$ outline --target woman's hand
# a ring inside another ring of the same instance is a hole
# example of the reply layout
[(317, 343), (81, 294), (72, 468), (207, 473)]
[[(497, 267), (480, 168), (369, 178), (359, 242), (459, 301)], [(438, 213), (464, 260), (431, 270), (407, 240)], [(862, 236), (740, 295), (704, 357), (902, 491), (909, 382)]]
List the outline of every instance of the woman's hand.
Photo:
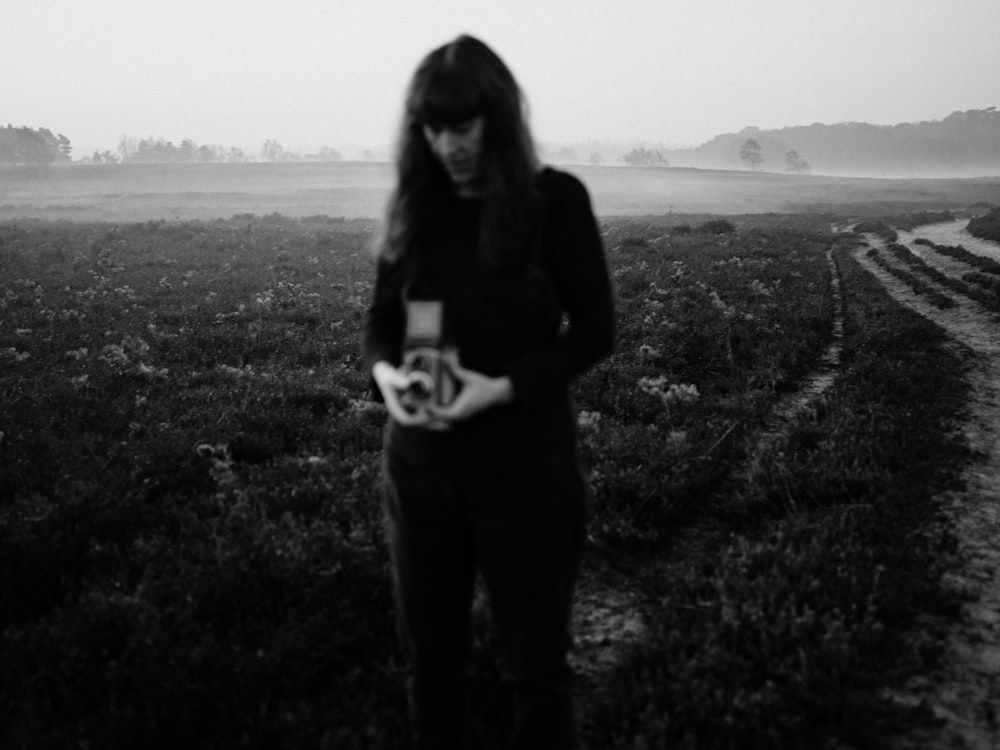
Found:
[(390, 415), (399, 424), (404, 426), (421, 427), (429, 429), (447, 429), (446, 425), (429, 412), (427, 408), (412, 410), (403, 405), (400, 399), (402, 392), (406, 390), (409, 381), (406, 374), (386, 361), (382, 360), (375, 363), (372, 368), (372, 375)]
[(512, 382), (508, 376), (493, 377), (462, 367), (454, 358), (449, 363), (450, 370), (460, 384), (460, 390), (456, 398), (447, 406), (430, 405), (426, 408), (432, 416), (447, 424), (466, 419), (490, 407), (512, 402), (514, 397)]

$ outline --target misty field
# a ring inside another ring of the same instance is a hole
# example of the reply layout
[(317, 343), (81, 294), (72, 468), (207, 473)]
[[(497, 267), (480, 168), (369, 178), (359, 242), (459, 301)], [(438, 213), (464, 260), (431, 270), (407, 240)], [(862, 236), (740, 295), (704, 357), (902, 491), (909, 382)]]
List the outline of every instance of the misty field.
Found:
[[(321, 215), (339, 217), (380, 216), (393, 179), (392, 165), (372, 162), (291, 163), (197, 164), (56, 165), (43, 172), (0, 165), (0, 219), (23, 217), (93, 221), (124, 221), (213, 219), (242, 213), (269, 214), (276, 212), (294, 217)], [(602, 167), (575, 165), (569, 168), (587, 182), (599, 215), (616, 216), (674, 213), (724, 214), (840, 211), (845, 214), (868, 216), (903, 210), (939, 210), (963, 208), (985, 198), (1000, 203), (1000, 177), (969, 179), (882, 179), (680, 168)]]
[[(13, 748), (398, 748), (406, 725), (377, 485), (383, 411), (371, 401), (358, 365), (359, 333), (372, 282), (372, 220), (239, 214), (227, 220), (94, 223), (21, 219), (0, 222), (0, 746)], [(580, 685), (582, 739), (588, 748), (878, 746), (898, 728), (930, 719), (927, 710), (887, 701), (883, 692), (932, 667), (941, 650), (916, 627), (920, 613), (955, 610), (937, 584), (953, 544), (933, 495), (955, 481), (966, 454), (951, 429), (964, 404), (963, 366), (934, 325), (894, 303), (852, 256), (856, 235), (831, 233), (831, 215), (686, 216), (661, 210), (659, 216), (605, 218), (602, 227), (615, 286), (620, 329), (617, 353), (576, 383), (582, 453), (593, 498), (586, 570), (603, 565), (625, 573), (642, 594), (647, 633), (597, 682)], [(478, 619), (473, 662), (475, 733), (483, 748), (500, 748), (502, 699), (488, 618)], [(804, 401), (771, 450), (758, 450), (775, 407), (815, 372), (833, 338), (836, 319), (842, 329), (836, 381), (822, 396)]]

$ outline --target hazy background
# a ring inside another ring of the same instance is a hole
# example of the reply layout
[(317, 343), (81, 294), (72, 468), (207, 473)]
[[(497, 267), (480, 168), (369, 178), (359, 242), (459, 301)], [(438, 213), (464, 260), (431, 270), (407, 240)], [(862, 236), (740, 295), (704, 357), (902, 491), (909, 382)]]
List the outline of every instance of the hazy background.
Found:
[(480, 36), (503, 56), (527, 91), (536, 138), (545, 143), (581, 143), (596, 139), (642, 142), (666, 147), (698, 145), (718, 134), (753, 126), (764, 128), (851, 121), (885, 124), (942, 119), (952, 112), (1000, 104), (1000, 2), (992, 0), (314, 0), (3, 0), (0, 10), (0, 123), (47, 128), (72, 140), (74, 159), (97, 149), (114, 149), (121, 135), (244, 147), (256, 151), (269, 138), (294, 151), (334, 146), (349, 159), (367, 149), (378, 157), (389, 152), (407, 79), (424, 53), (464, 31)]

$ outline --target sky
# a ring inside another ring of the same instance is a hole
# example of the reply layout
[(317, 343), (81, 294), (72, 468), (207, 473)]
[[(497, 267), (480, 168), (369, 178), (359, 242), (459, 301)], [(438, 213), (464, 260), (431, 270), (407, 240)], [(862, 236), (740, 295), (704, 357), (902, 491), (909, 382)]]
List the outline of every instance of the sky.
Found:
[(1000, 0), (3, 0), (0, 15), (0, 125), (43, 127), (72, 140), (75, 158), (116, 146), (121, 135), (259, 150), (264, 140), (275, 139), (287, 150), (305, 152), (330, 145), (350, 158), (356, 150), (388, 151), (394, 141), (407, 80), (424, 54), (464, 32), (480, 37), (506, 61), (526, 94), (534, 138), (544, 144), (579, 144), (597, 140), (670, 147), (693, 146), (751, 125), (762, 128), (855, 121), (884, 125), (942, 119), (954, 111), (1000, 106)]

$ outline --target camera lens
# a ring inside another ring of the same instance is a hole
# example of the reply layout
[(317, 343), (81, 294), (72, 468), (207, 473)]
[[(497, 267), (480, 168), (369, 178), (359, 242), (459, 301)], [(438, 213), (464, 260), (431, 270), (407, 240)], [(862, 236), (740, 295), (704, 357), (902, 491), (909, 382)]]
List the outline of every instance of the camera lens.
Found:
[(434, 381), (429, 373), (422, 371), (414, 371), (409, 374), (406, 388), (406, 392), (414, 401), (428, 401), (434, 392)]

